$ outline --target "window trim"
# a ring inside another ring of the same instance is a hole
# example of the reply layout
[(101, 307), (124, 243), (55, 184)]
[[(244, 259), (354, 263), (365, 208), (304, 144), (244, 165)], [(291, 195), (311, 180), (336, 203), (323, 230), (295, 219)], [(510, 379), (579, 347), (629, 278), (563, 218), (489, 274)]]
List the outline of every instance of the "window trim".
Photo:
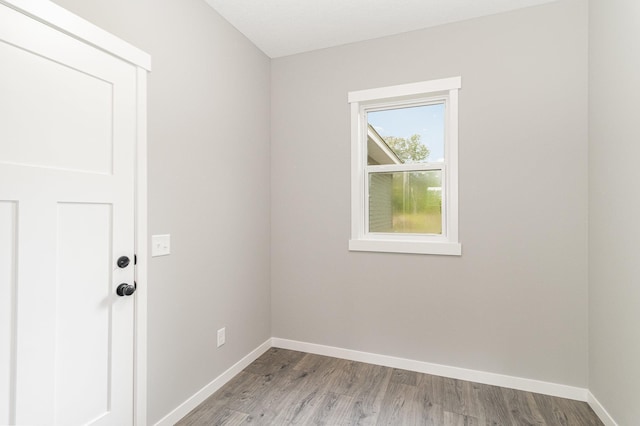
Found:
[[(347, 97), (351, 107), (351, 235), (349, 242), (349, 251), (362, 251), (446, 255), (461, 255), (462, 248), (459, 242), (458, 225), (458, 91), (461, 87), (461, 76), (449, 78), (349, 92)], [(367, 163), (366, 140), (367, 130), (366, 111), (388, 107), (413, 104), (437, 103), (445, 100), (445, 131), (444, 162), (400, 165), (376, 166), (376, 171), (399, 171), (403, 169), (442, 170), (443, 204), (442, 208), (443, 222), (443, 235), (380, 233), (368, 233), (368, 207), (367, 198), (369, 167)]]

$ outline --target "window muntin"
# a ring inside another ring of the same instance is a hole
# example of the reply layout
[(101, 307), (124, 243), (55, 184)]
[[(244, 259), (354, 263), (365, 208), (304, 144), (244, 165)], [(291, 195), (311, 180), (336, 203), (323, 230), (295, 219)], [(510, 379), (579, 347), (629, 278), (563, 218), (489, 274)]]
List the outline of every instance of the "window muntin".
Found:
[(349, 250), (461, 255), (461, 246), (458, 241), (457, 160), (457, 96), (461, 83), (459, 77), (348, 93), (352, 114), (352, 236)]

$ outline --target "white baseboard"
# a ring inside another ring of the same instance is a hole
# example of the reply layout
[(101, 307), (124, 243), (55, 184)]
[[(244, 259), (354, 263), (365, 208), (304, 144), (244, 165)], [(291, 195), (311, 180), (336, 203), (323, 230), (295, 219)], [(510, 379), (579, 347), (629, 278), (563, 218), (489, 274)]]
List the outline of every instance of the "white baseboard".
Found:
[(607, 411), (591, 392), (589, 390), (587, 398), (587, 402), (596, 414), (606, 426), (618, 426), (618, 425)]
[(588, 393), (587, 389), (523, 378), (431, 363), (346, 349), (290, 340), (273, 337), (271, 346), (281, 348), (334, 357), (423, 373), (474, 382), (504, 387), (586, 402)]
[(269, 339), (263, 343), (204, 387), (176, 408), (155, 424), (155, 426), (172, 426), (200, 404), (259, 357), (272, 347), (272, 339)]

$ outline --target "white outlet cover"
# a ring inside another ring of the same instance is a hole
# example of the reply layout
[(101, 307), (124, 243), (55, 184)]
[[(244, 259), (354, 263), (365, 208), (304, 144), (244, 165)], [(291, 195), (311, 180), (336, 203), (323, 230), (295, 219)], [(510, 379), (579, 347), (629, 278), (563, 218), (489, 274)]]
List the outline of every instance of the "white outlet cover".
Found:
[(171, 238), (170, 234), (164, 234), (162, 235), (152, 235), (151, 244), (152, 245), (151, 250), (151, 256), (153, 257), (169, 255), (170, 253)]
[(219, 347), (225, 344), (226, 340), (225, 331), (226, 331), (225, 328), (222, 328), (217, 331), (217, 347)]

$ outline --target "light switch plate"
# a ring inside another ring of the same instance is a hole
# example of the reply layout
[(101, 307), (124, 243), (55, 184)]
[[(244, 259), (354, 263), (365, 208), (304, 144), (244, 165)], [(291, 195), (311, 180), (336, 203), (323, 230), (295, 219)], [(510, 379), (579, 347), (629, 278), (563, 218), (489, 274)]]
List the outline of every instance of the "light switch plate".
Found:
[(165, 234), (161, 235), (152, 235), (152, 239), (151, 256), (153, 257), (169, 255), (170, 253), (170, 234)]

